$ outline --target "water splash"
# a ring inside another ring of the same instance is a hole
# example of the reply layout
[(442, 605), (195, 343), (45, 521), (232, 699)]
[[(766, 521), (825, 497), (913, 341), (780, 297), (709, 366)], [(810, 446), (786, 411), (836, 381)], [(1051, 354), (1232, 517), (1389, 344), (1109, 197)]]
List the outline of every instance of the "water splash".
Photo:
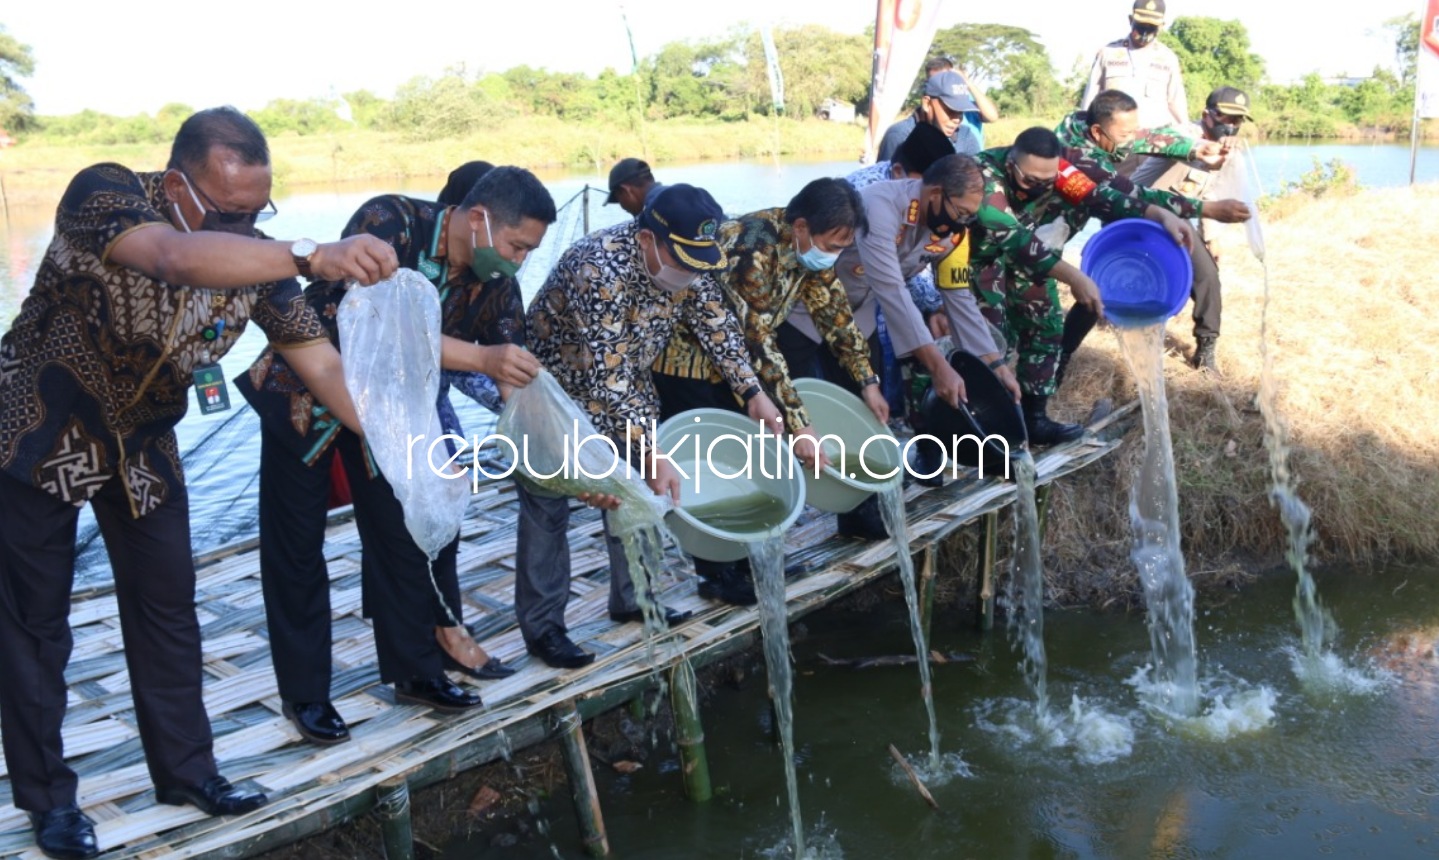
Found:
[(1165, 709), (1183, 715), (1196, 715), (1199, 703), (1193, 624), (1194, 591), (1187, 578), (1180, 543), (1178, 504), (1163, 366), (1163, 324), (1135, 328), (1115, 327), (1120, 347), (1137, 385), (1142, 408), (1145, 439), (1143, 458), (1131, 490), (1130, 515), (1135, 538), (1131, 556), (1137, 566), (1146, 601), (1148, 627), (1156, 669), (1156, 680)]
[(1043, 604), (1044, 580), (1035, 489), (1036, 466), (1028, 450), (1022, 452), (1013, 460), (1016, 488), (1014, 551), (1011, 572), (1006, 585), (1006, 601), (1009, 609), (1007, 627), (1012, 645), (1023, 650), (1022, 668), (1027, 683), (1034, 695), (1036, 714), (1043, 715), (1048, 709), (1047, 686), (1047, 660), (1043, 637)]
[(758, 600), (764, 653), (768, 674), (770, 695), (778, 720), (792, 828), (793, 856), (799, 858), (805, 857), (805, 844), (797, 781), (793, 732), (792, 692), (793, 682), (786, 602), (783, 560), (784, 540), (782, 534), (775, 534), (748, 547)]
[(1265, 729), (1272, 725), (1276, 717), (1277, 693), (1267, 685), (1251, 686), (1244, 682), (1224, 675), (1206, 678), (1196, 686), (1195, 709), (1182, 713), (1174, 709), (1168, 695), (1169, 685), (1156, 679), (1153, 666), (1143, 666), (1125, 682), (1136, 689), (1140, 699), (1154, 714), (1168, 722), (1177, 734), (1210, 741), (1225, 740)]
[(1261, 311), (1260, 334), (1261, 372), (1258, 403), (1264, 424), (1264, 442), (1268, 455), (1271, 484), (1271, 504), (1277, 508), (1287, 533), (1286, 561), (1296, 575), (1297, 583), (1293, 605), (1300, 632), (1307, 675), (1322, 674), (1322, 663), (1333, 656), (1325, 651), (1326, 643), (1332, 640), (1335, 629), (1333, 618), (1320, 602), (1314, 581), (1307, 568), (1308, 552), (1313, 539), (1310, 509), (1296, 493), (1294, 477), (1290, 469), (1287, 427), (1278, 409), (1278, 386), (1268, 334), (1268, 313), (1271, 297), (1268, 269), (1264, 266), (1264, 298)]
[(935, 771), (941, 770), (940, 740), (933, 698), (929, 653), (921, 620), (917, 586), (907, 527), (902, 485), (897, 483), (878, 492), (879, 504), (885, 525), (894, 542), (898, 566), (908, 609), (911, 633), (915, 646), (921, 684), (921, 695), (928, 719), (930, 747), (928, 768)]
[(804, 860), (843, 860), (844, 852), (838, 840), (838, 831), (830, 826), (822, 818), (811, 829), (806, 836), (803, 854), (793, 854), (793, 846), (787, 840), (759, 850), (757, 854), (761, 857), (777, 860), (781, 858), (798, 857)]
[(1379, 667), (1371, 667), (1367, 670), (1351, 666), (1330, 650), (1313, 656), (1299, 650), (1288, 649), (1294, 673), (1307, 693), (1316, 695), (1347, 696), (1363, 696), (1372, 695), (1390, 687), (1398, 681), (1393, 673)]
[(983, 730), (1001, 737), (1015, 747), (1038, 747), (1048, 752), (1065, 749), (1072, 750), (1076, 760), (1087, 765), (1104, 764), (1126, 758), (1132, 753), (1135, 735), (1132, 719), (1128, 716), (1111, 713), (1096, 705), (1087, 704), (1076, 694), (1071, 697), (1071, 707), (1065, 712), (1036, 712), (1030, 703), (1012, 699), (1002, 699), (980, 704), (975, 725)]
[[(921, 782), (930, 789), (944, 786), (955, 778), (968, 779), (973, 778), (974, 774), (971, 767), (959, 753), (948, 753), (941, 755), (937, 764), (929, 761), (927, 757), (906, 756), (905, 759)], [(891, 782), (896, 786), (907, 787), (911, 785), (909, 777), (897, 763), (890, 768)]]

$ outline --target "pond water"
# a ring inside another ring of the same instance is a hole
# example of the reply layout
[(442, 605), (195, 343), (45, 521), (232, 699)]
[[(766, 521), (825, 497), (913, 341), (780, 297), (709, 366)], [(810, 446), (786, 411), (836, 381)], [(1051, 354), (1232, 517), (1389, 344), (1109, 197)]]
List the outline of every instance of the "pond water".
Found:
[[(829, 857), (867, 858), (1042, 857), (1418, 857), (1439, 853), (1439, 663), (1433, 646), (1439, 631), (1439, 569), (1431, 565), (1322, 572), (1318, 584), (1340, 627), (1336, 651), (1349, 667), (1319, 687), (1297, 681), (1292, 658), (1299, 644), (1289, 606), (1294, 585), (1289, 571), (1276, 571), (1237, 595), (1200, 595), (1196, 625), (1201, 685), (1223, 697), (1201, 720), (1176, 722), (1146, 708), (1133, 681), (1151, 657), (1143, 612), (1050, 611), (1045, 618), (1051, 700), (1063, 717), (1043, 731), (1013, 716), (1033, 709), (1019, 661), (1000, 630), (980, 634), (966, 618), (937, 616), (931, 648), (967, 659), (934, 667), (934, 695), (947, 751), (957, 751), (967, 766), (964, 776), (931, 788), (941, 811), (928, 809), (885, 752), (890, 742), (911, 755), (926, 749), (926, 723), (914, 700), (913, 664), (857, 669), (832, 665), (833, 660), (913, 653), (901, 600), (894, 596), (878, 613), (820, 612), (796, 628), (794, 697), (796, 757), (809, 841)], [(683, 800), (675, 748), (663, 735), (640, 770), (624, 776), (598, 764), (597, 778), (610, 845), (617, 857), (788, 857), (783, 770), (772, 737), (762, 670), (756, 657), (742, 690), (720, 686), (702, 708), (716, 798), (703, 806)], [(582, 857), (568, 791), (562, 784), (534, 813), (547, 834), (501, 850), (509, 824), (496, 824), (448, 847), (445, 859)]]
[[(193, 408), (177, 429), (190, 487), (196, 553), (255, 534), (258, 446), (253, 444), (258, 422), (248, 407), (237, 401), (236, 410), (203, 417)], [(784, 204), (804, 183), (821, 176), (844, 175), (859, 166), (852, 162), (783, 160), (670, 165), (656, 171), (662, 181), (686, 181), (709, 189), (729, 213), (736, 214)], [(307, 236), (321, 240), (336, 237), (352, 213), (372, 195), (397, 191), (430, 198), (444, 182), (438, 179), (323, 190), (305, 189), (277, 197), (279, 214), (264, 225), (269, 234), (281, 237)], [(1261, 179), (1271, 192), (1311, 168), (1313, 159), (1340, 158), (1354, 165), (1362, 184), (1390, 187), (1408, 182), (1408, 148), (1401, 145), (1324, 145), (1259, 146), (1255, 150)], [(11, 210), (0, 243), (0, 331), (7, 328), (29, 289), (53, 230), (53, 211), (30, 208)], [(552, 171), (541, 175), (561, 209), (560, 219), (519, 275), (527, 298), (535, 293), (558, 254), (585, 230), (581, 192), (587, 185), (603, 188), (604, 178), (594, 173)], [(252, 325), (222, 363), (229, 378), (242, 372), (264, 347), (263, 333)], [(108, 574), (87, 513), (81, 529), (80, 578)], [(603, 206), (603, 191), (590, 192), (589, 224), (592, 229), (615, 223), (628, 216), (617, 206)], [(453, 398), (468, 433), (487, 430), (493, 418), (463, 397)], [(1439, 180), (1439, 146), (1421, 150), (1419, 179)]]

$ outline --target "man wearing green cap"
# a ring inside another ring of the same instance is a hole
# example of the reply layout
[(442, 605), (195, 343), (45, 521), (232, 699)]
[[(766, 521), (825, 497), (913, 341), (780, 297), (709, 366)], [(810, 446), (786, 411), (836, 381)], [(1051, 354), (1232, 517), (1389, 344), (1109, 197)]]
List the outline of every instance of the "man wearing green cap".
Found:
[[(651, 430), (661, 411), (650, 369), (681, 321), (695, 334), (706, 354), (751, 418), (764, 422), (769, 432), (782, 433), (784, 426), (777, 408), (760, 386), (739, 324), (716, 278), (726, 269), (726, 256), (718, 241), (724, 213), (707, 191), (685, 184), (666, 185), (646, 199), (638, 218), (588, 234), (564, 252), (530, 306), (527, 320), (533, 353), (598, 430), (638, 467), (652, 491), (678, 501), (680, 479), (673, 466), (657, 455)], [(515, 610), (528, 651), (553, 667), (578, 669), (595, 659), (568, 638), (564, 615), (569, 592), (570, 556), (568, 545), (544, 537), (564, 530), (569, 518), (568, 501), (540, 496), (517, 483), (520, 504)], [(608, 609), (613, 621), (641, 621), (624, 553), (606, 524), (611, 586)], [(689, 615), (659, 607), (662, 618), (673, 625)]]
[(1129, 20), (1130, 28), (1128, 35), (1101, 48), (1092, 66), (1087, 86), (1078, 106), (1084, 111), (1099, 93), (1105, 90), (1118, 89), (1130, 94), (1139, 103), (1139, 123), (1142, 128), (1156, 128), (1188, 122), (1188, 109), (1179, 60), (1172, 50), (1158, 41), (1158, 33), (1165, 22), (1165, 0), (1135, 0)]

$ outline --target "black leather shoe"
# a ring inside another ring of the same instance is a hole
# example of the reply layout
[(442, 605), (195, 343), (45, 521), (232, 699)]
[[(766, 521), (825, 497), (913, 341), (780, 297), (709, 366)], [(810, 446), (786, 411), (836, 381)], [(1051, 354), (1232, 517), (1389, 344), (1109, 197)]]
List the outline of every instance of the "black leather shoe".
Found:
[(75, 804), (71, 803), (42, 813), (30, 813), (38, 847), (48, 857), (63, 860), (78, 860), (97, 856), (99, 851), (93, 823)]
[(482, 665), (478, 667), (468, 667), (447, 654), (442, 654), (442, 659), (446, 670), (457, 671), (476, 679), (483, 680), (496, 680), (506, 678), (516, 674), (517, 669), (505, 663), (499, 657), (491, 657)]
[[(661, 604), (659, 607), (664, 625), (668, 627), (673, 627), (689, 619), (694, 614), (690, 611), (676, 610)], [(637, 607), (635, 609), (608, 613), (611, 620), (617, 623), (643, 622), (643, 610)]]
[(442, 712), (453, 713), (460, 713), (482, 705), (480, 693), (452, 684), (446, 676), (442, 675), (434, 678), (424, 678), (394, 683), (395, 699), (425, 705)]
[(698, 584), (697, 592), (703, 598), (737, 606), (745, 607), (757, 605), (758, 601), (749, 572), (732, 565), (710, 573)]
[(851, 511), (837, 515), (837, 530), (840, 535), (869, 541), (887, 539), (889, 535), (884, 524), (877, 497), (871, 496)]
[(239, 790), (226, 779), (217, 774), (199, 785), (156, 786), (156, 798), (158, 802), (169, 805), (191, 804), (212, 816), (223, 816), (243, 814), (255, 810), (267, 802), (267, 796), (260, 792)]
[(577, 669), (591, 664), (595, 659), (595, 655), (582, 650), (564, 633), (558, 630), (553, 630), (534, 641), (526, 640), (526, 649), (551, 667), (567, 669)]
[(293, 722), (300, 735), (310, 742), (324, 746), (337, 744), (349, 740), (350, 736), (346, 723), (329, 701), (298, 703), (283, 702), (282, 713)]

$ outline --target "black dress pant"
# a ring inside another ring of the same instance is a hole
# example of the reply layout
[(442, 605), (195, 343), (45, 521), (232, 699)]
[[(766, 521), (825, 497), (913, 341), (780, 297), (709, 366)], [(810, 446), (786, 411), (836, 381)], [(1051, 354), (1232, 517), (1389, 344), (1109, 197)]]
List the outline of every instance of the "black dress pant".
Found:
[[(188, 498), (182, 486), (142, 519), (133, 519), (121, 478), (113, 476), (90, 501), (111, 562), (136, 722), (152, 781), (158, 786), (202, 783), (216, 773), (211, 726), (202, 699), (202, 649), (195, 607), (195, 575), (190, 540)], [(16, 808), (40, 813), (76, 800), (77, 776), (64, 761), (61, 729), (68, 699), (64, 673), (73, 645), (69, 619), (74, 573), (77, 507), (0, 472), (0, 680), (0, 730)]]
[[(381, 680), (387, 683), (440, 676), (444, 668), (433, 628), (444, 615), (431, 580), (429, 557), (415, 544), (404, 524), (403, 511), (388, 481), (382, 475), (368, 476), (362, 443), (352, 432), (342, 430), (332, 445), (313, 465), (308, 465), (262, 424), (259, 524), (261, 575), (272, 654), (280, 695), (287, 702), (329, 701), (332, 660), (329, 580), (323, 549), (331, 457), (340, 455), (351, 487), (356, 524), (363, 547), (362, 592), (366, 612), (372, 617)], [(456, 564), (458, 537), (442, 550), (434, 563), (434, 581), (457, 610), (459, 605)]]
[[(861, 395), (862, 389), (860, 385), (841, 364), (827, 344), (813, 341), (803, 332), (785, 321), (777, 328), (776, 341), (790, 371), (791, 378), (818, 378), (836, 384), (857, 396)], [(868, 340), (871, 367), (877, 369), (883, 367), (883, 349), (876, 332)]]

